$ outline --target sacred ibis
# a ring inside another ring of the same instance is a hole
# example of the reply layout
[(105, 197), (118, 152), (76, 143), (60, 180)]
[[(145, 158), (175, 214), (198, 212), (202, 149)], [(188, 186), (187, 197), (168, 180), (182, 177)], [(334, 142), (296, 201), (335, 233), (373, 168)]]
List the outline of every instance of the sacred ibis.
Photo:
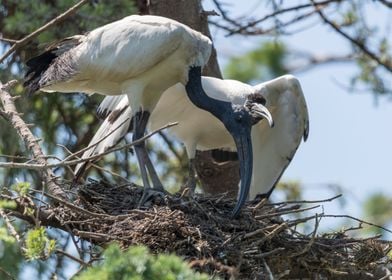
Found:
[[(26, 75), (25, 85), (30, 93), (40, 90), (47, 92), (84, 92), (88, 94), (98, 93), (105, 95), (126, 95), (132, 108), (133, 130), (133, 141), (143, 136), (149, 118), (160, 97), (165, 90), (178, 82), (185, 86), (185, 93), (194, 105), (209, 112), (221, 120), (234, 139), (240, 158), (241, 194), (236, 206), (237, 213), (247, 197), (251, 178), (252, 158), (250, 128), (260, 117), (269, 114), (261, 104), (251, 107), (246, 104), (234, 105), (230, 103), (212, 99), (204, 93), (201, 83), (201, 68), (206, 64), (211, 52), (211, 41), (204, 35), (176, 21), (162, 17), (133, 15), (98, 28), (84, 35), (72, 36), (52, 45), (42, 54), (29, 60), (26, 64), (29, 68)], [(148, 198), (152, 192), (149, 176), (155, 190), (163, 192), (164, 190), (147, 154), (144, 143), (134, 146), (145, 190), (144, 191), (142, 201)], [(179, 105), (174, 99), (170, 107), (174, 108)]]
[[(253, 100), (266, 101), (266, 106), (271, 113), (274, 121), (274, 128), (269, 128), (271, 118), (259, 122), (253, 126), (251, 134), (253, 150), (253, 172), (249, 197), (254, 198), (258, 193), (268, 197), (284, 171), (292, 159), (302, 139), (306, 140), (309, 132), (308, 112), (304, 96), (299, 82), (293, 75), (286, 75), (267, 82), (252, 86), (233, 80), (222, 80), (210, 77), (202, 77), (202, 84), (207, 94), (212, 98), (230, 102), (234, 104), (242, 104)], [(178, 125), (169, 128), (168, 131), (184, 143), (190, 162), (190, 172), (188, 180), (188, 186), (192, 187), (195, 183), (194, 159), (196, 150), (223, 149), (232, 150), (236, 149), (234, 142), (222, 124), (205, 111), (199, 109), (193, 105), (185, 94), (185, 89), (183, 85), (177, 84), (164, 92), (151, 116), (148, 126), (152, 131), (170, 122), (178, 122)], [(119, 142), (127, 132), (130, 123), (127, 119), (131, 109), (125, 96), (105, 97), (98, 110), (98, 115), (107, 116), (89, 144), (93, 147), (84, 153), (83, 158), (102, 153)], [(87, 167), (88, 163), (78, 165), (75, 171), (77, 177), (81, 176)], [(176, 108), (170, 105), (177, 101)]]

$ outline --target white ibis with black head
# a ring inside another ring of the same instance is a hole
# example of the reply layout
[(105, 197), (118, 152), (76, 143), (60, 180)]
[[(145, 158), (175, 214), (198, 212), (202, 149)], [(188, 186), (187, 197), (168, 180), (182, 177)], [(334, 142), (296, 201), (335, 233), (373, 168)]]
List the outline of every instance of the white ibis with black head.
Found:
[[(233, 137), (237, 147), (241, 164), (241, 196), (236, 207), (240, 208), (248, 194), (252, 168), (250, 127), (254, 121), (252, 111), (245, 104), (237, 105), (212, 99), (205, 94), (201, 85), (201, 68), (207, 63), (211, 50), (211, 42), (207, 37), (176, 21), (158, 16), (139, 16), (133, 15), (95, 29), (88, 33), (67, 38), (51, 46), (42, 54), (28, 61), (25, 85), (30, 93), (39, 89), (46, 92), (84, 92), (90, 94), (97, 93), (105, 95), (127, 95), (130, 106), (134, 108), (132, 115), (134, 125), (133, 140), (137, 140), (143, 136), (149, 118), (160, 97), (165, 90), (177, 83), (183, 84), (190, 100), (198, 107), (209, 112), (222, 121), (226, 128)], [(149, 178), (157, 191), (164, 191), (147, 154), (144, 143), (134, 146), (144, 186), (143, 202), (151, 193)], [(178, 106), (177, 100), (173, 100), (171, 107)]]
[[(271, 116), (264, 116), (266, 120), (261, 121), (253, 125), (251, 133), (253, 152), (253, 172), (249, 197), (254, 198), (258, 193), (268, 197), (284, 171), (292, 159), (302, 139), (306, 140), (309, 132), (309, 121), (308, 112), (304, 96), (299, 82), (293, 75), (286, 75), (255, 86), (251, 86), (234, 80), (224, 80), (208, 77), (202, 77), (202, 84), (206, 94), (215, 99), (237, 104), (247, 103), (249, 107), (256, 106), (265, 102), (267, 109), (271, 112), (275, 127), (269, 128), (272, 124)], [(188, 181), (188, 187), (194, 187), (195, 183), (194, 159), (196, 150), (224, 149), (234, 151), (236, 147), (234, 141), (221, 122), (211, 116), (208, 112), (201, 110), (194, 105), (184, 93), (185, 89), (183, 85), (177, 84), (164, 92), (150, 118), (149, 128), (153, 130), (161, 127), (170, 122), (178, 122), (178, 125), (169, 128), (169, 132), (181, 140), (185, 145), (190, 163), (190, 175)], [(131, 111), (125, 96), (105, 97), (98, 110), (98, 115), (107, 116), (89, 144), (94, 147), (84, 153), (83, 158), (102, 153), (119, 142), (127, 132), (130, 123), (127, 119)], [(77, 177), (81, 176), (87, 166), (86, 163), (78, 165), (75, 171)], [(176, 107), (170, 106), (174, 102), (178, 102)]]

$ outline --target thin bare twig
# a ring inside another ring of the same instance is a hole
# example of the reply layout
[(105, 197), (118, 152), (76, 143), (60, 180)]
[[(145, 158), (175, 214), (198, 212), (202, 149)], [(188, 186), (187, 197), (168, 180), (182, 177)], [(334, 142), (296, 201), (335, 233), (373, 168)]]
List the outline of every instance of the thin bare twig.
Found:
[(173, 126), (179, 124), (177, 122), (171, 123), (166, 125), (147, 134), (139, 139), (127, 144), (117, 147), (115, 147), (104, 152), (83, 159), (79, 159), (67, 161), (63, 160), (58, 163), (48, 164), (49, 163), (41, 164), (33, 164), (8, 162), (4, 163), (0, 163), (0, 168), (21, 168), (35, 170), (39, 170), (58, 167), (62, 167), (76, 164), (97, 159), (103, 156), (113, 152), (128, 148), (143, 142), (155, 134), (165, 129)]
[(315, 0), (310, 0), (314, 6), (321, 19), (327, 24), (333, 28), (336, 32), (345, 38), (358, 48), (365, 54), (380, 65), (382, 66), (388, 71), (392, 73), (392, 66), (389, 61), (384, 61), (371, 51), (368, 49), (366, 45), (352, 37), (341, 29), (338, 25), (329, 20), (322, 11), (322, 9), (321, 8), (317, 6), (316, 2), (313, 1)]
[(263, 17), (262, 18), (251, 22), (246, 25), (242, 26), (242, 27), (232, 31), (228, 34), (228, 36), (232, 35), (236, 33), (240, 33), (244, 31), (250, 27), (254, 27), (256, 25), (276, 16), (282, 14), (289, 12), (301, 10), (302, 9), (311, 7), (312, 5), (319, 6), (325, 6), (331, 3), (335, 2), (339, 2), (342, 0), (325, 0), (327, 1), (323, 1), (317, 2), (313, 4), (306, 4), (298, 5), (291, 7), (279, 10), (277, 10)]
[(120, 124), (116, 127), (109, 133), (94, 143), (74, 153), (72, 153), (62, 161), (67, 161), (72, 158), (77, 156), (84, 152), (93, 148), (96, 147), (96, 146), (107, 138), (120, 128), (124, 123), (128, 121), (128, 119), (126, 119)]
[(272, 206), (286, 204), (301, 204), (306, 203), (311, 204), (315, 203), (330, 202), (343, 196), (341, 195), (343, 194), (339, 194), (335, 196), (330, 198), (318, 200), (303, 200), (287, 201), (275, 203), (269, 203), (265, 205)]
[(390, 233), (392, 233), (392, 230), (390, 230), (386, 228), (373, 223), (362, 220), (349, 215), (338, 215), (326, 214), (322, 214), (324, 215), (319, 215), (323, 217), (338, 218), (346, 218), (357, 221), (364, 224), (378, 228), (379, 228)]
[(17, 279), (14, 277), (7, 271), (1, 267), (0, 268), (0, 272), (1, 272), (6, 275), (7, 278), (8, 276), (8, 279), (15, 280)]
[(60, 254), (67, 257), (72, 260), (79, 263), (80, 264), (85, 267), (88, 266), (88, 263), (84, 262), (83, 260), (72, 255), (62, 250), (58, 249), (56, 249), (55, 252), (56, 254)]
[(0, 63), (1, 63), (9, 56), (17, 50), (24, 46), (30, 41), (36, 37), (41, 33), (58, 23), (75, 13), (78, 9), (90, 1), (88, 0), (81, 0), (76, 4), (63, 13), (58, 16), (28, 35), (21, 39), (16, 41), (14, 45), (3, 54), (0, 59)]
[(297, 209), (285, 211), (276, 212), (268, 214), (260, 215), (254, 217), (257, 219), (262, 219), (269, 218), (273, 217), (278, 216), (289, 214), (300, 213), (298, 212), (303, 212), (317, 208), (321, 207), (319, 206), (321, 205), (317, 205), (315, 206), (304, 208)]
[(273, 274), (265, 259), (265, 258), (262, 259), (263, 263), (263, 264), (268, 274), (269, 278), (269, 280), (274, 280), (275, 278), (273, 275)]

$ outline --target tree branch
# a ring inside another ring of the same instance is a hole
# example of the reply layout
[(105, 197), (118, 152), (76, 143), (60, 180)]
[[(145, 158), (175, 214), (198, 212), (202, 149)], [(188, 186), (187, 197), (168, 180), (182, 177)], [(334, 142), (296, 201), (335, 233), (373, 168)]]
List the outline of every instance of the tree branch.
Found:
[(0, 59), (0, 63), (1, 63), (9, 56), (14, 52), (24, 46), (30, 41), (41, 33), (48, 29), (54, 25), (65, 19), (76, 12), (79, 8), (86, 4), (89, 0), (82, 0), (70, 8), (65, 12), (61, 14), (36, 30), (23, 38), (19, 40), (16, 40), (15, 44), (9, 49), (4, 54)]
[(392, 66), (390, 62), (391, 61), (384, 61), (382, 60), (375, 54), (366, 47), (366, 45), (352, 37), (341, 29), (338, 25), (329, 20), (322, 11), (313, 0), (310, 0), (314, 6), (321, 19), (327, 24), (332, 27), (335, 31), (348, 40), (355, 46), (356, 46), (365, 54), (375, 61), (380, 65), (381, 65), (388, 71), (392, 73)]
[[(14, 128), (22, 140), (23, 140), (26, 147), (31, 153), (35, 161), (39, 164), (45, 166), (48, 164), (45, 158), (45, 155), (42, 150), (37, 140), (21, 117), (20, 118), (21, 113), (18, 113), (14, 103), (13, 98), (8, 92), (9, 88), (16, 84), (16, 81), (11, 81), (4, 85), (2, 85), (0, 81), (0, 100), (3, 106), (4, 110), (3, 115)], [(44, 168), (40, 170), (40, 175), (44, 181), (47, 186), (49, 192), (54, 195), (66, 199), (67, 197), (65, 193), (61, 188), (55, 181), (56, 177), (52, 171), (48, 168)]]
[[(325, 6), (331, 3), (337, 2), (341, 2), (343, 0), (328, 0), (324, 1), (316, 2), (313, 4), (306, 4), (298, 5), (279, 10), (277, 10), (267, 15), (260, 19), (251, 22), (246, 25), (242, 26), (236, 30), (232, 30), (228, 35), (228, 36), (232, 35), (236, 33), (240, 33), (245, 30), (256, 25), (276, 16), (282, 14), (294, 11), (297, 11), (306, 8), (308, 8), (315, 5), (315, 6), (319, 7), (320, 6)], [(234, 21), (228, 21), (232, 23)], [(216, 5), (216, 0), (214, 2)], [(241, 24), (236, 24), (237, 26)]]

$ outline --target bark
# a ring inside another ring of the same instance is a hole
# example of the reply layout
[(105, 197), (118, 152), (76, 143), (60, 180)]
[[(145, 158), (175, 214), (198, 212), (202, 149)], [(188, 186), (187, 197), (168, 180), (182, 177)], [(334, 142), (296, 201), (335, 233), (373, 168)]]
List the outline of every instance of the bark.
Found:
[[(163, 16), (174, 19), (187, 25), (194, 29), (199, 31), (207, 36), (211, 39), (211, 36), (208, 25), (208, 18), (207, 14), (203, 9), (200, 0), (149, 0), (149, 10), (150, 14)], [(213, 48), (210, 59), (203, 72), (204, 75), (212, 76), (222, 78), (221, 72), (217, 60), (217, 56), (215, 48)]]
[[(194, 29), (200, 31), (211, 39), (211, 34), (208, 25), (208, 12), (204, 11), (202, 6), (200, 0), (138, 0), (137, 3), (141, 14), (145, 14), (147, 9), (150, 14), (163, 16), (174, 19), (187, 25)], [(223, 163), (216, 163), (212, 157), (211, 151), (207, 151), (201, 152), (199, 151), (196, 156), (196, 168), (203, 190), (208, 193), (215, 194), (226, 192), (233, 194), (237, 192), (239, 180), (239, 165), (238, 161), (234, 161)], [(204, 69), (203, 75), (222, 78), (215, 48), (213, 48), (211, 56), (208, 63)]]
[[(16, 83), (10, 82), (3, 86), (0, 82), (0, 101), (3, 106), (4, 110), (2, 114), (12, 126), (13, 126), (20, 137), (24, 142), (25, 146), (30, 152), (34, 161), (38, 164), (47, 165), (48, 163), (42, 150), (39, 144), (39, 140), (34, 136), (28, 126), (21, 117), (22, 114), (18, 113), (18, 112), (13, 101), (14, 99), (8, 92), (9, 88)], [(43, 168), (39, 170), (40, 175), (48, 189), (49, 193), (62, 198), (66, 199), (67, 197), (65, 193), (62, 189), (56, 182), (56, 177), (50, 168)]]

